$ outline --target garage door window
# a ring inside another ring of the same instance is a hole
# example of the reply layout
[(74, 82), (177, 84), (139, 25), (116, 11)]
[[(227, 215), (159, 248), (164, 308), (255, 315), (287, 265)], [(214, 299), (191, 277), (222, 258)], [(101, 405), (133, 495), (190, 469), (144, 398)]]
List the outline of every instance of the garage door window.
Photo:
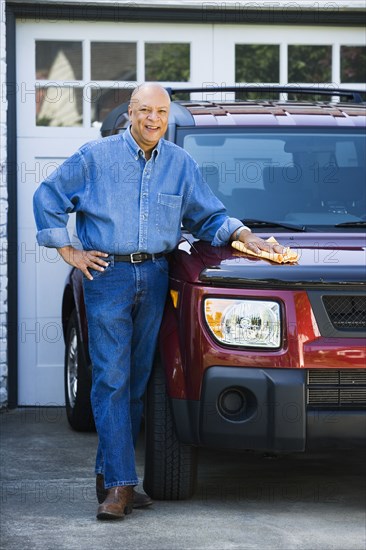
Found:
[(190, 44), (186, 43), (157, 43), (145, 42), (145, 80), (150, 81), (175, 82), (186, 82), (190, 80)]
[(288, 81), (292, 83), (318, 83), (331, 82), (332, 76), (332, 47), (324, 45), (288, 45)]
[(110, 110), (121, 103), (128, 100), (137, 77), (137, 42), (110, 42), (68, 41), (37, 40), (35, 50), (36, 126), (63, 127), (77, 127), (95, 125), (100, 125)]
[(137, 76), (136, 43), (132, 42), (91, 42), (91, 79), (102, 81), (132, 81), (136, 80)]
[(257, 44), (235, 44), (235, 82), (244, 82), (259, 83), (263, 82), (270, 83), (274, 83), (279, 82), (279, 45)]
[(362, 83), (366, 82), (366, 47), (358, 46), (341, 46), (341, 83)]
[(72, 127), (79, 127), (83, 125), (83, 91), (79, 88), (62, 86), (56, 83), (51, 82), (48, 86), (42, 87), (40, 86), (36, 88), (36, 122), (37, 126)]
[(74, 41), (52, 41), (42, 40), (36, 42), (36, 80), (82, 80), (82, 43)]

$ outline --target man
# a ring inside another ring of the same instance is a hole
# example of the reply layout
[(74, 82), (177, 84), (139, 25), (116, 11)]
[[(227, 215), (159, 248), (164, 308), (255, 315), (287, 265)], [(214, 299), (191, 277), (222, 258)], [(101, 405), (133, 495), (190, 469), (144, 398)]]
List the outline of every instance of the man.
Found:
[[(179, 240), (182, 224), (198, 238), (209, 241), (216, 247), (238, 238), (256, 252), (263, 250), (282, 252), (282, 246), (270, 245), (251, 233), (239, 220), (228, 217), (224, 207), (203, 180), (197, 164), (182, 148), (162, 139), (167, 129), (170, 101), (168, 93), (159, 84), (144, 84), (134, 90), (129, 107), (130, 127), (123, 133), (86, 144), (63, 164), (52, 176), (43, 182), (35, 193), (34, 202), (38, 244), (57, 248), (66, 262), (82, 271), (89, 337), (89, 348), (93, 369), (91, 400), (99, 441), (96, 460), (97, 492), (100, 504), (97, 519), (122, 519), (142, 497), (133, 491), (138, 482), (135, 467), (134, 448), (139, 431), (142, 411), (142, 399), (150, 373), (168, 285), (168, 270), (165, 254), (176, 246)], [(77, 213), (77, 233), (84, 250), (77, 250), (71, 244), (66, 227), (69, 212)]]

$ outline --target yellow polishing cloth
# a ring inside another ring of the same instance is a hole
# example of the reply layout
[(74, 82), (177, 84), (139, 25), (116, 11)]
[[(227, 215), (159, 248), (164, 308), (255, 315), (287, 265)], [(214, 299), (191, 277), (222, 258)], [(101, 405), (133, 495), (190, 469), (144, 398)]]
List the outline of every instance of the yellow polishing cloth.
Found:
[[(244, 243), (236, 240), (231, 243), (232, 247), (246, 254), (261, 258), (262, 259), (267, 259), (273, 262), (280, 263), (293, 263), (297, 262), (299, 258), (299, 254), (288, 247), (286, 247), (283, 254), (273, 252), (269, 252), (261, 250), (259, 253), (256, 253), (246, 247)], [(271, 237), (265, 242), (279, 244), (274, 237)]]

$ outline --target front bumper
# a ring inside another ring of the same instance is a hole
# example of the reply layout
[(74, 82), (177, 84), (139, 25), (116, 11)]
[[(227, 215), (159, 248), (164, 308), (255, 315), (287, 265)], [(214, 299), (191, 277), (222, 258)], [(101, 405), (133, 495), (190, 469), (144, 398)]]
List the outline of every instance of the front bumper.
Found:
[(307, 402), (307, 369), (268, 369), (213, 366), (206, 370), (203, 382), (200, 401), (171, 399), (172, 408), (178, 437), (182, 442), (199, 446), (241, 450), (249, 449), (277, 452), (304, 451), (308, 449), (327, 448), (351, 448), (364, 446), (366, 431), (366, 410), (363, 404), (343, 406), (309, 406)]

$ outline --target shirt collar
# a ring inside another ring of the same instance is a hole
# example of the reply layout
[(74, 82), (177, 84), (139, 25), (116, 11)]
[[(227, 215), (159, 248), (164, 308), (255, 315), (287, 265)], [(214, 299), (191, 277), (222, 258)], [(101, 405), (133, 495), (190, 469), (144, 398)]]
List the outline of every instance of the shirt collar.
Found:
[[(138, 160), (139, 156), (144, 156), (144, 152), (134, 139), (131, 132), (131, 124), (122, 135), (124, 139), (131, 151), (135, 159)], [(160, 152), (162, 144), (161, 138), (154, 149), (153, 149), (151, 158), (155, 160)]]

